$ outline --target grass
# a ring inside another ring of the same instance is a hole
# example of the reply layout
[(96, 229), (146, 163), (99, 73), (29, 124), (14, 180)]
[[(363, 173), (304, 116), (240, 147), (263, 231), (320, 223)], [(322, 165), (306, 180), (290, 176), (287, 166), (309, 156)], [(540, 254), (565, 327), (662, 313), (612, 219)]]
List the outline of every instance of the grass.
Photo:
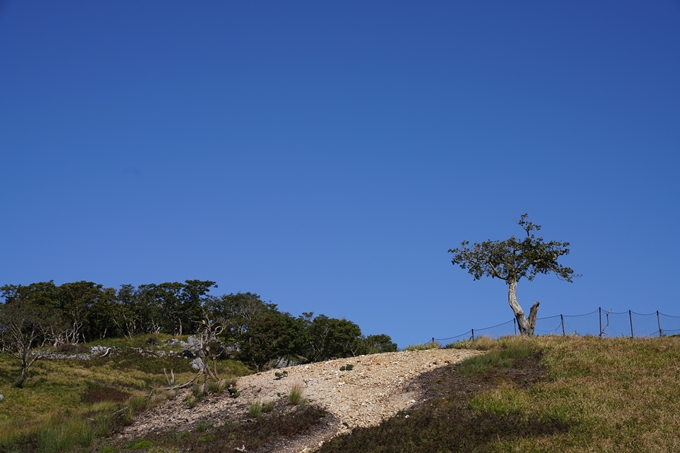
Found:
[(288, 398), (289, 403), (293, 405), (299, 405), (302, 400), (303, 388), (301, 384), (297, 383), (291, 387), (291, 389)]
[(262, 412), (262, 402), (260, 401), (249, 402), (248, 412), (248, 416), (251, 418), (258, 418), (261, 416)]
[(460, 365), (438, 369), (421, 377), (428, 388), (428, 401), (385, 422), (378, 427), (354, 430), (352, 434), (336, 438), (319, 449), (320, 453), (369, 451), (392, 452), (635, 452), (665, 452), (680, 451), (680, 411), (677, 403), (680, 399), (680, 338), (634, 339), (600, 339), (596, 337), (544, 337), (530, 338), (513, 337), (494, 341), (480, 339), (466, 346), (491, 351), (486, 355), (472, 358)]
[[(187, 381), (196, 374), (188, 364), (188, 360), (172, 357), (143, 357), (133, 352), (127, 346), (141, 347), (148, 345), (149, 335), (134, 339), (129, 343), (121, 339), (110, 340), (108, 345), (120, 348), (118, 355), (90, 360), (39, 360), (31, 368), (23, 389), (16, 389), (11, 386), (19, 372), (18, 361), (8, 354), (0, 354), (0, 393), (6, 397), (0, 404), (0, 452), (53, 452), (77, 450), (86, 451), (95, 448), (98, 439), (130, 422), (136, 414), (172, 395), (156, 392), (148, 399), (151, 390), (167, 386), (163, 370), (173, 369), (178, 383)], [(217, 361), (218, 373), (223, 376), (241, 376), (249, 373), (248, 369), (240, 363), (231, 361)], [(94, 343), (79, 348), (89, 350)]]
[(440, 345), (433, 341), (427, 343), (412, 345), (407, 346), (407, 347), (403, 349), (406, 351), (418, 351), (422, 350), (439, 349)]
[[(388, 420), (376, 428), (357, 429), (322, 445), (320, 453), (369, 451), (388, 452), (671, 452), (680, 450), (680, 337), (644, 339), (581, 337), (511, 337), (495, 340), (484, 337), (447, 346), (489, 351), (457, 365), (439, 368), (419, 377), (426, 390), (425, 402)], [(324, 412), (304, 402), (302, 385), (294, 386), (279, 404), (258, 402), (259, 412), (249, 423), (213, 426), (207, 421), (189, 432), (155, 435), (123, 445), (103, 445), (100, 439), (131, 420), (134, 415), (170, 395), (159, 393), (148, 399), (151, 388), (166, 385), (162, 368), (174, 367), (178, 382), (184, 382), (194, 375), (193, 370), (186, 371), (169, 358), (138, 358), (124, 352), (119, 363), (114, 357), (88, 361), (37, 361), (23, 390), (10, 388), (19, 367), (7, 354), (0, 354), (0, 392), (6, 396), (0, 405), (0, 453), (113, 452), (137, 449), (146, 453), (208, 452), (229, 451), (245, 446), (247, 451), (275, 448), (277, 441), (306, 431), (323, 420)], [(230, 370), (243, 370), (240, 364), (218, 362), (218, 371), (227, 376)], [(234, 380), (209, 385), (209, 392), (224, 391)], [(429, 345), (417, 345), (413, 348), (428, 349)]]
[(446, 348), (465, 349), (470, 349), (483, 351), (487, 351), (496, 348), (499, 344), (489, 336), (482, 336), (470, 341), (470, 339), (461, 341), (447, 345)]

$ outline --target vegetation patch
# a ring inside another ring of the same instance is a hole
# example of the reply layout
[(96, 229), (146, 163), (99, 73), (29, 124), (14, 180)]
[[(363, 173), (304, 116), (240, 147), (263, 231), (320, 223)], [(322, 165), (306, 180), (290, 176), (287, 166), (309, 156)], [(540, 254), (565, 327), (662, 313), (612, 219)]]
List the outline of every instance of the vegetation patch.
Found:
[(490, 351), (487, 355), (474, 357), (458, 365), (438, 369), (420, 377), (427, 390), (425, 402), (373, 428), (359, 429), (324, 444), (319, 452), (357, 452), (361, 451), (404, 452), (587, 452), (596, 451), (636, 452), (647, 451), (680, 451), (680, 412), (677, 408), (680, 392), (680, 338), (642, 339), (602, 339), (595, 337), (513, 337), (494, 341), (484, 340), (476, 346)]
[(412, 345), (407, 346), (404, 350), (409, 351), (416, 351), (434, 349), (439, 349), (440, 345), (433, 341), (428, 343)]
[[(274, 410), (266, 416), (261, 416), (248, 423), (239, 424), (231, 423), (226, 423), (220, 426), (205, 423), (201, 425), (196, 430), (179, 433), (169, 432), (147, 437), (157, 451), (189, 451), (201, 453), (218, 453), (236, 451), (254, 451), (260, 449), (273, 452), (268, 448), (283, 439), (298, 435), (306, 432), (323, 421), (326, 414), (323, 410), (313, 406), (306, 406), (305, 408), (287, 412)], [(268, 403), (259, 403), (260, 408), (264, 413)]]
[[(98, 440), (111, 434), (131, 423), (135, 415), (171, 397), (172, 393), (156, 391), (167, 384), (162, 368), (174, 369), (176, 380), (181, 383), (189, 381), (196, 373), (187, 366), (188, 360), (171, 357), (144, 357), (135, 353), (133, 348), (118, 342), (120, 356), (111, 354), (106, 357), (89, 360), (39, 360), (31, 367), (31, 376), (21, 389), (11, 387), (18, 373), (18, 361), (7, 353), (0, 354), (0, 391), (5, 397), (0, 407), (0, 453), (33, 452), (99, 451), (97, 447)], [(217, 370), (226, 379), (209, 385), (210, 393), (235, 383), (235, 377), (251, 373), (242, 363), (229, 360), (218, 360), (216, 364)], [(147, 336), (143, 338), (131, 340), (131, 343), (145, 343)]]
[(93, 404), (103, 402), (126, 402), (132, 395), (128, 392), (122, 391), (108, 386), (104, 386), (97, 384), (91, 384), (86, 391), (81, 397), (81, 402), (88, 404)]
[(288, 400), (290, 404), (295, 405), (300, 404), (302, 400), (303, 388), (304, 387), (300, 384), (294, 384), (291, 388), (291, 390), (288, 396)]

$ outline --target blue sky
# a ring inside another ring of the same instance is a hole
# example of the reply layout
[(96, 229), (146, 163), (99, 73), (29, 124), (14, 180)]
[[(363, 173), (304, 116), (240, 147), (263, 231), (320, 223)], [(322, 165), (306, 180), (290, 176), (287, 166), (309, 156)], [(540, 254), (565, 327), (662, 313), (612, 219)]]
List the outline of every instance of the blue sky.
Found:
[(680, 1), (466, 2), (260, 2), (0, 1), (0, 233), (0, 284), (89, 280), (109, 286), (201, 279), (218, 281), (217, 294), (251, 290), (295, 315), (309, 310), (358, 322), (365, 334), (388, 333), (401, 347), (511, 320), (504, 282), (489, 279), (478, 281), (451, 263), (447, 250), (466, 240), (502, 239), (523, 233), (514, 222), (526, 211), (546, 238), (571, 242), (571, 253), (563, 261), (584, 276), (570, 285), (548, 275), (519, 284), (518, 298), (526, 310), (535, 299), (542, 302), (539, 316), (590, 312), (598, 307), (680, 315), (676, 274), (680, 220)]

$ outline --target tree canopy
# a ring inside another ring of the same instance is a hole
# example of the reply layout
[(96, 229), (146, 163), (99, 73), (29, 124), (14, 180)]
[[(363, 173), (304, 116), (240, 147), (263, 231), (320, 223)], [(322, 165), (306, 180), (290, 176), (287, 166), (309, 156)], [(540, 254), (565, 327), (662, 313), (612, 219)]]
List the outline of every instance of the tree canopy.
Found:
[(459, 266), (473, 276), (474, 280), (478, 280), (485, 276), (504, 280), (508, 286), (508, 301), (515, 315), (521, 334), (533, 335), (539, 301), (531, 307), (529, 320), (525, 317), (524, 312), (516, 299), (516, 290), (517, 284), (523, 277), (532, 282), (536, 275), (553, 273), (560, 279), (572, 283), (574, 278), (579, 276), (570, 267), (564, 266), (556, 261), (562, 256), (569, 255), (569, 242), (546, 241), (541, 237), (536, 237), (534, 231), (540, 231), (542, 227), (528, 220), (528, 214), (524, 213), (517, 223), (525, 232), (523, 239), (512, 236), (506, 240), (489, 240), (469, 246), (469, 241), (463, 241), (460, 248), (450, 249), (449, 252), (453, 254), (452, 264)]
[(39, 358), (40, 350), (48, 345), (55, 347), (106, 338), (129, 337), (139, 334), (205, 335), (209, 329), (208, 341), (218, 340), (223, 347), (210, 349), (216, 351), (260, 369), (283, 359), (287, 361), (317, 361), (363, 354), (396, 350), (397, 346), (384, 334), (364, 336), (358, 325), (348, 320), (332, 318), (307, 312), (297, 317), (279, 310), (276, 304), (263, 301), (258, 294), (248, 292), (215, 296), (208, 293), (217, 286), (213, 281), (188, 280), (184, 282), (167, 282), (159, 284), (123, 285), (117, 290), (93, 282), (81, 281), (57, 285), (52, 281), (35, 283), (28, 285), (5, 285), (0, 287), (0, 298), (4, 298), (4, 304), (0, 304), (0, 339), (5, 350), (13, 352), (22, 362), (21, 386), (34, 357)]

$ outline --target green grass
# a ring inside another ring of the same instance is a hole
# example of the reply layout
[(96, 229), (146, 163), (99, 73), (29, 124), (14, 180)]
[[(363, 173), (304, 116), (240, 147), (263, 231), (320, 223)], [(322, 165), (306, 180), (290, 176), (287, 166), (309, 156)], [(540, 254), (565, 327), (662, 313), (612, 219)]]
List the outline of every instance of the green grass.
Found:
[[(324, 444), (319, 452), (581, 452), (680, 452), (680, 337), (645, 339), (578, 337), (510, 337), (497, 340), (482, 338), (446, 346), (487, 351), (460, 364), (436, 369), (419, 377), (426, 390), (425, 402), (388, 420), (376, 428), (359, 429)], [(0, 392), (6, 396), (0, 405), (0, 453), (104, 452), (129, 451), (135, 446), (146, 453), (176, 453), (187, 450), (208, 452), (231, 451), (244, 445), (248, 451), (272, 445), (283, 437), (301, 434), (322, 420), (325, 413), (303, 402), (301, 386), (294, 387), (280, 404), (256, 402), (260, 412), (249, 423), (199, 424), (192, 432), (156, 435), (125, 444), (105, 447), (100, 439), (132, 420), (134, 415), (170, 396), (160, 392), (149, 398), (150, 389), (166, 385), (162, 367), (174, 369), (179, 384), (195, 375), (172, 358), (139, 358), (128, 352), (118, 357), (87, 361), (40, 361), (35, 364), (23, 390), (10, 387), (19, 370), (16, 361), (7, 354), (0, 354)], [(240, 363), (218, 361), (218, 371), (226, 378), (248, 372)], [(216, 393), (234, 383), (233, 379), (209, 384), (209, 392)], [(428, 349), (429, 345), (415, 345), (413, 350)]]
[[(95, 448), (96, 440), (130, 422), (136, 414), (166, 399), (168, 395), (156, 392), (149, 398), (150, 391), (167, 385), (163, 369), (174, 370), (177, 383), (186, 382), (196, 374), (190, 367), (188, 360), (175, 357), (142, 357), (131, 351), (128, 346), (141, 347), (148, 344), (149, 335), (144, 335), (131, 341), (119, 339), (108, 341), (108, 345), (121, 348), (120, 354), (92, 360), (39, 360), (31, 368), (23, 389), (10, 387), (19, 373), (18, 361), (9, 354), (0, 354), (0, 393), (6, 397), (0, 404), (0, 452), (53, 452), (77, 449), (84, 451)], [(217, 362), (218, 373), (225, 378), (249, 374), (249, 370), (240, 363), (226, 360)]]
[(491, 351), (485, 355), (472, 358), (457, 366), (442, 368), (422, 377), (429, 389), (427, 402), (385, 422), (379, 427), (355, 430), (351, 435), (341, 436), (324, 445), (318, 452), (356, 452), (360, 451), (407, 452), (665, 452), (680, 452), (680, 338), (634, 339), (601, 339), (594, 337), (546, 337), (530, 338), (513, 337), (466, 346)]
[(520, 338), (514, 338), (512, 339), (502, 339), (498, 341), (492, 346), (488, 346), (488, 352), (486, 354), (473, 357), (467, 360), (461, 364), (460, 370), (463, 374), (468, 375), (480, 373), (495, 367), (501, 367), (508, 368), (513, 366), (514, 361), (518, 358), (526, 357), (537, 351), (536, 346), (532, 341)]

